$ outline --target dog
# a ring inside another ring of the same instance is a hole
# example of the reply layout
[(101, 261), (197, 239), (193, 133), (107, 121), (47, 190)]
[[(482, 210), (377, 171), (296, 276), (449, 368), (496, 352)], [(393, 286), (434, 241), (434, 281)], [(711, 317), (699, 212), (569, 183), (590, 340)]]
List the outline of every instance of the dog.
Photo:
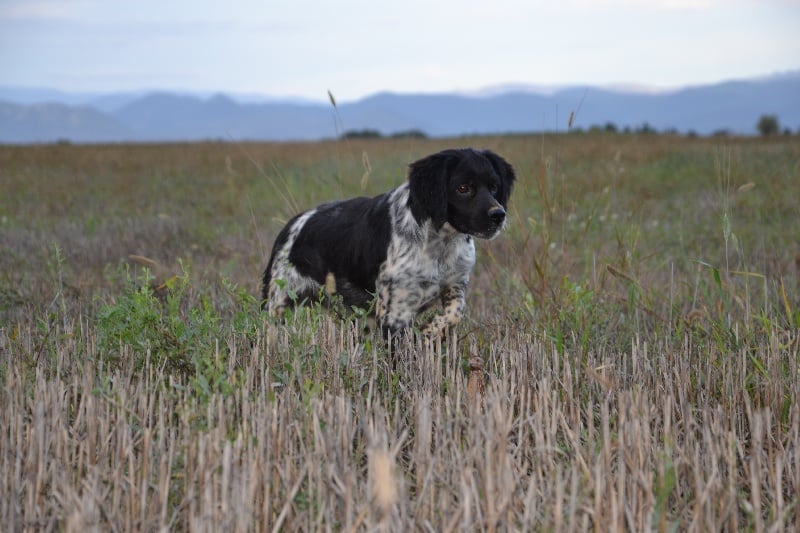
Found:
[(442, 309), (420, 328), (424, 335), (435, 336), (456, 325), (464, 315), (466, 290), (475, 260), (474, 238), (494, 239), (505, 226), (507, 204), (516, 176), (511, 164), (492, 151), (466, 148), (444, 150), (409, 164), (407, 182), (390, 191), (372, 198), (361, 197), (327, 203), (293, 217), (278, 234), (263, 276), (262, 306), (271, 316), (282, 317), (285, 310), (298, 302), (315, 299), (323, 292), (340, 295), (345, 305), (374, 310), (374, 317), (383, 335), (394, 335), (411, 327), (417, 315), (441, 300)]

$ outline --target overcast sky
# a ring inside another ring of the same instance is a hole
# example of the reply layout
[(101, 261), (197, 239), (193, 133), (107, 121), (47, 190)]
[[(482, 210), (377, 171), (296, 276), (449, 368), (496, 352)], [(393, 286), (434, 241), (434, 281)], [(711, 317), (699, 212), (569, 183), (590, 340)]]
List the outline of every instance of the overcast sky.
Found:
[(333, 0), (177, 0), (0, 0), (0, 85), (35, 86), (82, 92), (162, 89), (207, 92), (214, 91), (326, 99), (328, 89), (341, 101), (353, 100), (378, 91), (413, 92), (469, 91), (510, 83), (542, 85), (584, 84), (589, 85), (628, 84), (667, 88), (764, 75), (800, 69), (800, 0), (548, 0), (544, 1), (398, 0), (385, 1)]

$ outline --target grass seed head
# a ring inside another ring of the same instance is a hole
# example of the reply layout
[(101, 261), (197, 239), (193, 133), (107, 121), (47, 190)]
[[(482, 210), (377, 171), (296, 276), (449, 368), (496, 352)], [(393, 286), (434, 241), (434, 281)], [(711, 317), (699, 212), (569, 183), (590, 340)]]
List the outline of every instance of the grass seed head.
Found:
[(393, 461), (386, 449), (373, 449), (369, 456), (369, 462), (368, 466), (371, 489), (371, 495), (375, 504), (383, 516), (388, 515), (397, 501), (397, 495), (398, 497)]

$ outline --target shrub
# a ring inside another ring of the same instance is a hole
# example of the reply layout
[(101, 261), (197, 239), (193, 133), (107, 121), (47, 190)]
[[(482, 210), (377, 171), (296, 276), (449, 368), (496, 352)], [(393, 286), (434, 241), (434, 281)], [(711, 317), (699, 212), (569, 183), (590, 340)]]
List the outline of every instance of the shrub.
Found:
[(427, 134), (423, 131), (418, 129), (410, 129), (396, 132), (391, 135), (391, 137), (397, 139), (401, 138), (424, 139), (428, 138)]
[(381, 138), (382, 134), (378, 130), (372, 129), (362, 129), (360, 130), (350, 130), (346, 132), (342, 135), (342, 138), (347, 139), (374, 139)]
[(757, 124), (757, 128), (759, 132), (762, 136), (768, 136), (777, 134), (780, 130), (779, 123), (776, 115), (762, 115), (759, 120)]

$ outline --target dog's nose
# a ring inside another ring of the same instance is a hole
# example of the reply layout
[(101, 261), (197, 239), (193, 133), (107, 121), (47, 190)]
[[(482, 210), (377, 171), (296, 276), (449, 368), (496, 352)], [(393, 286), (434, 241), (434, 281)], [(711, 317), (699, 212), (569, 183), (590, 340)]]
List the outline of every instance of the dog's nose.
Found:
[(498, 225), (504, 221), (506, 214), (505, 210), (500, 206), (495, 206), (488, 211), (488, 215), (492, 222)]

